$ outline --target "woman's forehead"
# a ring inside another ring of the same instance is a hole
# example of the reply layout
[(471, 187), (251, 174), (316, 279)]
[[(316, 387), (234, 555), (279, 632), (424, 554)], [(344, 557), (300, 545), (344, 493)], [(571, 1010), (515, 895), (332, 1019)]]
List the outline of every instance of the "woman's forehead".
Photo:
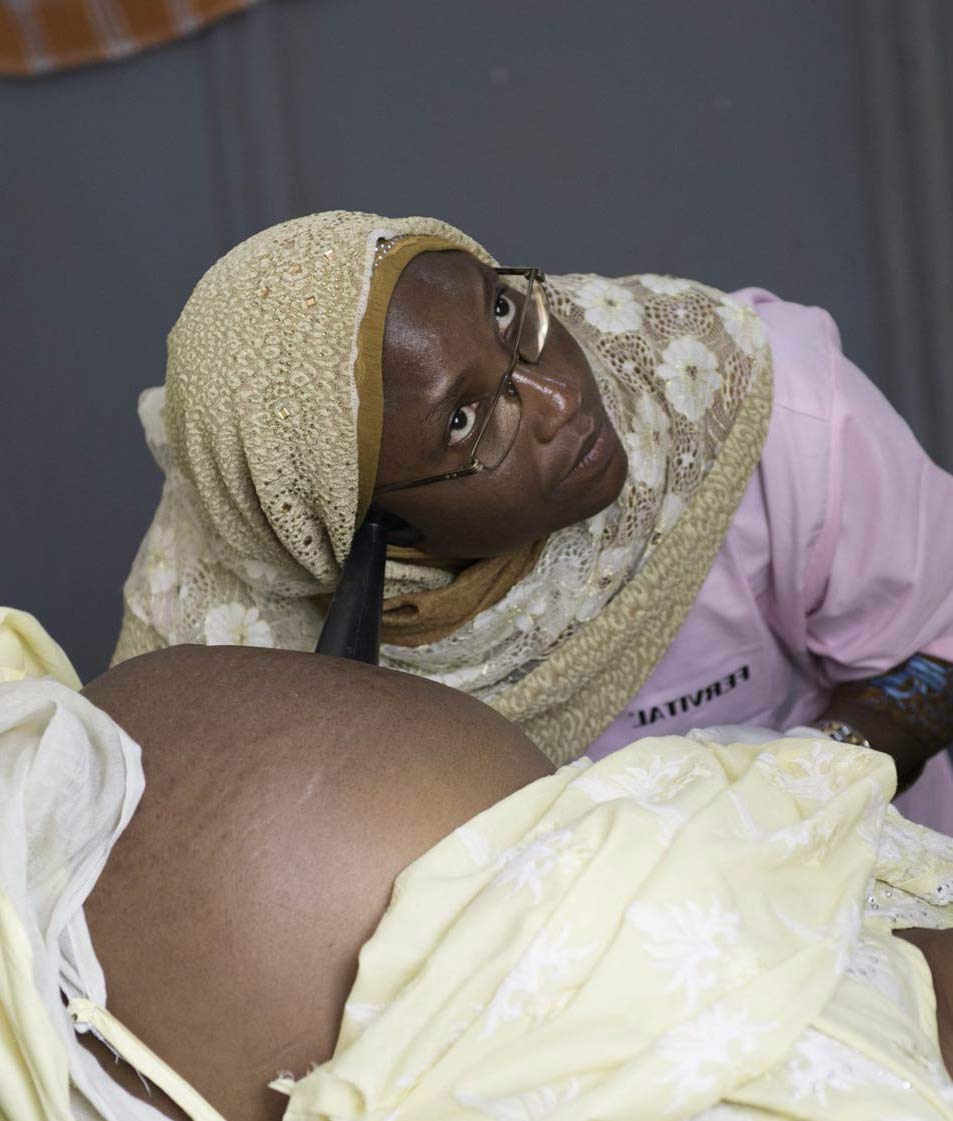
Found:
[(395, 291), (394, 299), (399, 302), (402, 286), (418, 297), (427, 290), (434, 295), (460, 298), (484, 296), (488, 282), (494, 276), (493, 271), (468, 252), (462, 250), (427, 251), (414, 258), (405, 269)]
[(383, 358), (383, 375), (389, 389), (398, 388), (389, 377), (409, 361), (417, 365), (434, 361), (439, 369), (456, 368), (480, 346), (481, 340), (491, 343), (490, 314), (495, 276), (494, 271), (464, 252), (423, 253), (407, 266), (394, 292), (386, 321)]

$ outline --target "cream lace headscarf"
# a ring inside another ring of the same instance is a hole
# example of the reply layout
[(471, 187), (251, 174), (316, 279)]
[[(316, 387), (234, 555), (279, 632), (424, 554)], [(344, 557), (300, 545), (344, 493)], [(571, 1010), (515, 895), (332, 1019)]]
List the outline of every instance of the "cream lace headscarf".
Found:
[[(461, 248), (490, 263), (492, 258), (466, 235), (437, 220), (333, 212), (297, 219), (254, 236), (221, 259), (198, 284), (170, 336), (166, 388), (143, 393), (139, 409), (149, 444), (166, 478), (160, 505), (124, 587), (126, 614), (114, 661), (166, 645), (190, 642), (313, 649), (321, 627), (321, 594), (331, 592), (373, 488), (381, 426), (381, 349), (387, 301), (404, 264), (424, 249)], [(723, 293), (692, 282), (650, 275), (610, 280), (588, 274), (551, 278), (546, 286), (554, 311), (583, 347), (630, 460), (629, 478), (615, 504), (587, 522), (551, 534), (530, 570), (495, 603), (441, 638), (418, 646), (384, 644), (380, 664), (433, 678), (476, 695), (522, 726), (557, 764), (582, 752), (636, 693), (673, 639), (707, 574), (761, 452), (771, 406), (771, 361), (758, 318)], [(385, 597), (453, 587), (454, 574), (424, 564), (389, 560)], [(386, 268), (372, 273), (381, 242), (397, 238)]]

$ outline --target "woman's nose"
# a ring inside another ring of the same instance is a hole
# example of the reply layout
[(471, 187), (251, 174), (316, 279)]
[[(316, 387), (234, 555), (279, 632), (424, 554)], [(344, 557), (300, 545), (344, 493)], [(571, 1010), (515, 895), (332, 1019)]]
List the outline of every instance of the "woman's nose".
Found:
[(551, 441), (559, 430), (576, 415), (582, 405), (582, 390), (576, 379), (569, 375), (535, 365), (531, 366), (520, 363), (514, 371), (512, 377), (520, 397), (523, 415), (523, 422), (531, 425), (534, 434), (543, 444)]

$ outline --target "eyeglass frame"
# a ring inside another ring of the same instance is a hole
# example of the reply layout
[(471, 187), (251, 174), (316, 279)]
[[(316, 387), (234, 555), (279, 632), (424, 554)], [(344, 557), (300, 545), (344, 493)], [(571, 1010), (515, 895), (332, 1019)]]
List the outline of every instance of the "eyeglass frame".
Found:
[[(497, 276), (524, 276), (528, 281), (517, 328), (513, 354), (486, 413), (483, 423), (472, 445), (470, 461), (466, 466), (453, 471), (405, 482), (388, 484), (375, 488), (374, 497), (399, 491), (475, 475), (488, 469), (477, 457), (480, 443), (492, 420), (499, 401), (506, 389), (522, 357), (520, 349), (525, 321), (535, 284), (541, 294), (540, 306), (545, 310), (545, 327), (540, 345), (540, 355), (547, 340), (551, 312), (542, 285), (545, 281), (545, 274), (537, 267), (493, 267)], [(509, 454), (510, 447), (503, 459)]]

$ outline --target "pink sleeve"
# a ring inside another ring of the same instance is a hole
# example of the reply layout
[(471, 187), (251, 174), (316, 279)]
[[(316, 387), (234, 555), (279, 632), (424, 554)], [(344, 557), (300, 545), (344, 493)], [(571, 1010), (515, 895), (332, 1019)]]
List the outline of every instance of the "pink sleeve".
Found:
[(809, 558), (805, 578), (808, 649), (820, 659), (822, 672), (829, 684), (871, 676), (922, 652), (953, 661), (953, 478), (928, 458), (908, 427), (875, 386), (841, 353), (839, 334), (832, 320), (825, 314), (830, 362), (831, 396), (828, 490), (822, 527)]

